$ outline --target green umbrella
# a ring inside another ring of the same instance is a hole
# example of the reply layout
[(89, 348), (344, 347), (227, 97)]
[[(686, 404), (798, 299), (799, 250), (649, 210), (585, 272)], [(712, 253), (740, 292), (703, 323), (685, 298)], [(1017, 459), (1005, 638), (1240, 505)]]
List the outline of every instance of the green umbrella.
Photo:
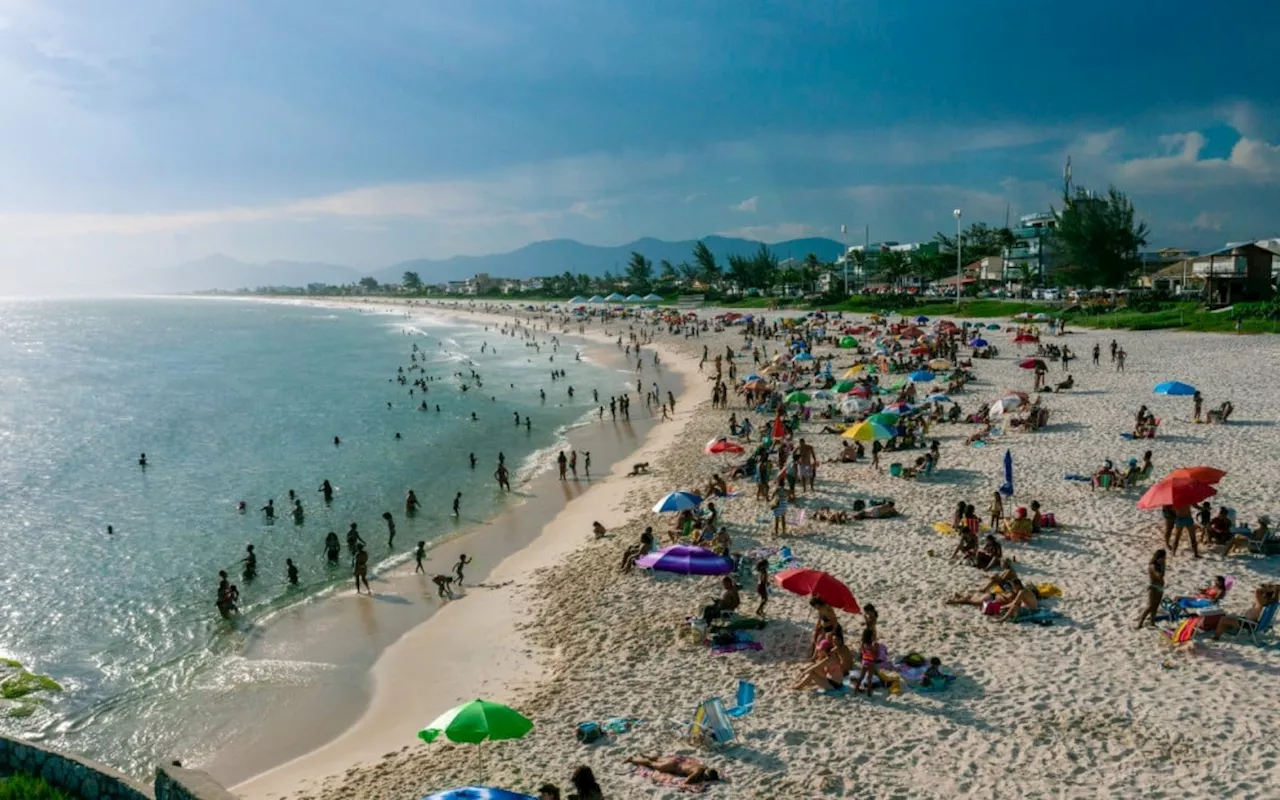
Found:
[(889, 412), (879, 412), (868, 417), (866, 421), (877, 423), (891, 428), (896, 426), (899, 421), (897, 416)]
[(789, 405), (794, 404), (798, 404), (802, 405), (809, 402), (812, 398), (807, 394), (801, 391), (793, 391), (785, 397), (785, 403)]
[(833, 388), (835, 392), (842, 393), (847, 392), (856, 387), (857, 385), (856, 381), (847, 380), (841, 381), (835, 384)]
[(857, 340), (851, 336), (846, 336), (841, 339), (839, 343), (841, 348), (853, 348), (857, 347)]
[(476, 699), (447, 711), (417, 734), (426, 743), (434, 742), (441, 734), (453, 742), (472, 743), (478, 744), (486, 740), (520, 739), (532, 729), (534, 723), (511, 708), (484, 700)]

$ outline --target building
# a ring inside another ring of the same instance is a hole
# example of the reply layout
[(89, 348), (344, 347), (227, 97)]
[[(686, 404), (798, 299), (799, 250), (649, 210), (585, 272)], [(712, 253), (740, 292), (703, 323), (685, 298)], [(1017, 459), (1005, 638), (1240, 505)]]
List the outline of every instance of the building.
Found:
[[(861, 286), (879, 273), (879, 260), (882, 255), (889, 252), (900, 252), (910, 258), (914, 255), (927, 254), (938, 254), (940, 245), (935, 241), (908, 243), (901, 243), (894, 241), (887, 241), (847, 247), (844, 257), (836, 261), (841, 270), (842, 279), (844, 263), (848, 262), (850, 287)], [(861, 253), (862, 265), (857, 263)]]
[(1239, 244), (1230, 244), (1221, 249), (1186, 259), (1161, 271), (1158, 275), (1169, 282), (1172, 288), (1183, 288), (1198, 284), (1208, 303), (1222, 305), (1240, 302), (1269, 300), (1273, 295), (1273, 265), (1276, 254), (1269, 249), (1250, 242)]
[(1046, 277), (1058, 264), (1054, 256), (1052, 234), (1056, 227), (1057, 221), (1054, 212), (1036, 212), (1019, 217), (1018, 227), (1013, 230), (1016, 240), (1013, 246), (1002, 251), (1004, 279), (1008, 281), (1020, 281), (1024, 274), (1030, 275), (1035, 283), (1044, 284)]

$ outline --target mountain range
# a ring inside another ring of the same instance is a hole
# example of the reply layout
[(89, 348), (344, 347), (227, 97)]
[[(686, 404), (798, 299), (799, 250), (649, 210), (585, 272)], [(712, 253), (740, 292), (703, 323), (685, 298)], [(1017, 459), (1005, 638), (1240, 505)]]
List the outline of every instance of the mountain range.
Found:
[[(691, 261), (696, 240), (676, 241), (644, 238), (619, 246), (596, 246), (565, 239), (536, 242), (506, 253), (477, 256), (457, 256), (445, 259), (412, 259), (370, 272), (335, 264), (278, 260), (256, 264), (217, 254), (174, 266), (135, 274), (124, 288), (131, 291), (180, 292), (283, 286), (302, 287), (310, 283), (349, 284), (370, 275), (382, 283), (399, 283), (405, 271), (415, 271), (426, 285), (471, 277), (484, 272), (495, 278), (529, 278), (569, 272), (598, 276), (607, 271), (622, 273), (634, 250), (654, 262), (656, 276), (661, 261)], [(801, 238), (766, 245), (781, 260), (792, 258), (799, 260), (813, 252), (822, 262), (832, 262), (844, 252), (841, 242), (825, 238)], [(762, 242), (741, 238), (709, 236), (701, 239), (722, 264), (732, 255), (748, 256), (756, 251)]]

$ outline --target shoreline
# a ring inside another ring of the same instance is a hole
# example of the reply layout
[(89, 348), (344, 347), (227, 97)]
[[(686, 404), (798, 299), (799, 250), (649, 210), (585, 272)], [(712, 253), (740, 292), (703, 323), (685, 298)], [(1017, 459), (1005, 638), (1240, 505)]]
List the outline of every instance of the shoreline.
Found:
[[(591, 523), (598, 519), (609, 529), (627, 520), (616, 511), (636, 483), (619, 481), (635, 460), (651, 460), (674, 442), (683, 426), (679, 415), (672, 426), (648, 419), (636, 420), (615, 436), (608, 473), (583, 484), (562, 484), (563, 496), (547, 496), (558, 482), (550, 470), (532, 478), (527, 487), (546, 479), (551, 485), (465, 533), (444, 541), (430, 551), (437, 567), (460, 552), (483, 554), (482, 538), (509, 546), (487, 573), (477, 570), (466, 596), (432, 611), (388, 643), (362, 675), (360, 697), (336, 715), (331, 705), (281, 708), (291, 719), (283, 728), (311, 733), (305, 746), (284, 749), (302, 753), (285, 760), (253, 757), (248, 762), (275, 761), (274, 765), (251, 771), (245, 769), (245, 746), (221, 750), (208, 768), (212, 774), (234, 784), (233, 789), (244, 797), (274, 797), (299, 791), (310, 785), (416, 744), (416, 730), (447, 708), (477, 694), (501, 701), (537, 680), (546, 667), (521, 640), (520, 628), (529, 613), (519, 596), (531, 574), (590, 541)], [(685, 417), (710, 389), (699, 379), (695, 361), (658, 343), (647, 346), (663, 358), (662, 371), (680, 377), (679, 400)], [(417, 594), (426, 603), (434, 602), (434, 587), (402, 565), (383, 580), (375, 580), (376, 593)], [(513, 315), (468, 313), (466, 309), (408, 307), (409, 314), (424, 313), (469, 325), (509, 323)], [(427, 674), (420, 652), (451, 653), (442, 673)], [(553, 332), (564, 338), (584, 340), (594, 347), (613, 344), (598, 328), (585, 334)], [(603, 431), (588, 425), (569, 430), (568, 439), (595, 438), (625, 427), (620, 423)], [(398, 310), (405, 307), (382, 304), (318, 303), (328, 307)], [(529, 535), (529, 505), (537, 506), (546, 522)], [(316, 627), (299, 619), (286, 621), (301, 631)], [(335, 600), (353, 599), (355, 594), (343, 591)]]

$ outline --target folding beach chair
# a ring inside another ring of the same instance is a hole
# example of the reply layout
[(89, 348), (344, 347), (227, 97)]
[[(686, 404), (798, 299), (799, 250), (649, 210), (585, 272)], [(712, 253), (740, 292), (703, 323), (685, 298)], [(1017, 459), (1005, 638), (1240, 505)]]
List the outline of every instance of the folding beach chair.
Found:
[(1241, 638), (1247, 635), (1253, 644), (1261, 644), (1261, 638), (1266, 636), (1270, 631), (1274, 623), (1277, 612), (1277, 608), (1280, 604), (1272, 603), (1263, 608), (1256, 622), (1241, 618), (1239, 630), (1233, 634), (1231, 638)]
[(728, 714), (721, 700), (717, 697), (702, 701), (696, 709), (693, 721), (689, 723), (676, 723), (681, 735), (691, 743), (698, 746), (716, 749), (728, 746), (735, 741), (735, 733)]
[(1169, 643), (1176, 647), (1191, 642), (1195, 634), (1201, 625), (1203, 618), (1199, 616), (1191, 616), (1184, 619), (1171, 631), (1163, 631), (1169, 642)]
[(756, 696), (756, 687), (754, 683), (739, 679), (734, 706), (726, 709), (725, 713), (731, 718), (740, 719), (751, 713), (754, 708)]

